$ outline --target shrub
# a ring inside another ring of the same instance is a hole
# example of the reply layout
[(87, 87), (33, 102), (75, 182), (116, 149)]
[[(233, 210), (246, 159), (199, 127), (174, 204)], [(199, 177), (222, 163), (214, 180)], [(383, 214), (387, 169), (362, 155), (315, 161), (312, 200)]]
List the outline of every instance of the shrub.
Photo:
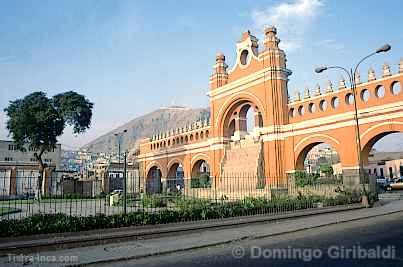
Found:
[(313, 173), (314, 174), (309, 174), (303, 171), (299, 171), (295, 172), (295, 183), (297, 187), (302, 187), (310, 185), (314, 185), (316, 184), (319, 177), (319, 174)]
[(161, 196), (157, 195), (144, 195), (142, 199), (141, 200), (142, 206), (145, 207), (150, 208), (165, 207), (167, 206), (166, 202)]
[[(7, 237), (47, 233), (74, 232), (88, 230), (154, 224), (163, 224), (183, 221), (215, 219), (266, 213), (282, 212), (305, 209), (314, 207), (316, 203), (321, 203), (325, 206), (329, 206), (354, 203), (362, 201), (360, 192), (346, 192), (335, 197), (327, 198), (320, 196), (310, 195), (306, 196), (300, 195), (293, 198), (281, 196), (272, 199), (247, 197), (242, 200), (232, 201), (223, 200), (217, 203), (206, 200), (191, 198), (178, 198), (174, 201), (176, 209), (172, 210), (164, 209), (157, 212), (147, 212), (143, 211), (133, 212), (127, 214), (101, 215), (82, 217), (70, 216), (63, 214), (37, 214), (30, 217), (19, 220), (3, 220), (0, 224), (0, 237)], [(144, 196), (142, 200), (143, 206), (148, 207), (165, 207), (164, 199), (159, 196)]]

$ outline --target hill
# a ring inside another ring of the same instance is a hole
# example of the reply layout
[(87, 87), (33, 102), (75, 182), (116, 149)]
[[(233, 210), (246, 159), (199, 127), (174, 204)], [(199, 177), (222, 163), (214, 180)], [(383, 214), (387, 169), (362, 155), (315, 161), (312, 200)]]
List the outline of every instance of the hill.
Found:
[(182, 127), (189, 123), (191, 123), (201, 119), (203, 120), (209, 117), (209, 110), (206, 108), (188, 108), (177, 106), (170, 106), (172, 107), (162, 108), (145, 115), (138, 117), (119, 127), (105, 134), (85, 145), (81, 149), (93, 152), (117, 152), (117, 142), (115, 134), (126, 129), (127, 131), (123, 138), (122, 146), (122, 150), (135, 148), (136, 142), (143, 138), (152, 136), (154, 134), (174, 128), (178, 127)]

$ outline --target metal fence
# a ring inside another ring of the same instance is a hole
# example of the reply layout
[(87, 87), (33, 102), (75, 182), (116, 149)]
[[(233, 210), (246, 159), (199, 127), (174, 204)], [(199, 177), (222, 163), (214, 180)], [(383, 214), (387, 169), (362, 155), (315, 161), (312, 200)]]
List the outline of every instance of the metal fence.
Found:
[[(56, 176), (47, 178), (43, 183), (42, 196), (40, 200), (34, 199), (38, 176), (24, 176), (11, 177), (9, 172), (0, 172), (0, 219), (19, 219), (40, 213), (52, 214), (61, 213), (73, 216), (87, 216), (100, 214), (109, 215), (134, 212), (147, 212), (154, 213), (165, 210), (195, 209), (199, 212), (200, 207), (212, 206), (206, 210), (219, 208), (223, 205), (243, 210), (234, 212), (232, 216), (289, 212), (302, 209), (306, 209), (337, 204), (336, 198), (343, 197), (346, 193), (343, 187), (342, 177), (318, 177), (314, 180), (298, 181), (292, 176), (279, 180), (248, 174), (233, 174), (220, 177), (212, 177), (204, 175), (196, 178), (175, 178), (169, 179), (153, 178), (154, 180), (138, 177), (130, 177), (126, 182), (114, 181), (110, 179), (124, 179), (119, 177), (113, 177), (100, 180), (77, 180), (65, 179)], [(194, 219), (200, 219), (197, 215)], [(303, 199), (302, 203), (297, 201)], [(123, 188), (124, 183), (127, 188)]]

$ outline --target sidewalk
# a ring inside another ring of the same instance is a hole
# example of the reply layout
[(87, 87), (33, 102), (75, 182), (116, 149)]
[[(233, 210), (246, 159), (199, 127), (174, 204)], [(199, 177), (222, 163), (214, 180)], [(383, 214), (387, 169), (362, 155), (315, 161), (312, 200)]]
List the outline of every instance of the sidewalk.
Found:
[[(136, 240), (119, 243), (100, 245), (83, 248), (78, 248), (41, 252), (41, 257), (56, 258), (60, 256), (67, 257), (74, 260), (69, 263), (55, 262), (41, 262), (39, 266), (70, 266), (68, 265), (78, 266), (129, 259), (139, 258), (161, 254), (229, 243), (248, 238), (261, 238), (269, 236), (278, 235), (344, 222), (352, 221), (371, 217), (380, 216), (403, 211), (403, 200), (389, 203), (385, 205), (369, 209), (357, 209), (296, 218), (250, 225), (246, 224), (241, 226), (223, 229), (209, 229), (201, 231), (188, 233), (178, 233), (174, 236), (160, 236), (153, 238), (141, 240)], [(22, 266), (24, 263), (9, 262), (9, 257), (2, 257), (0, 260), (0, 266)], [(33, 256), (38, 255), (35, 253), (29, 255)], [(30, 265), (35, 267), (35, 262)]]

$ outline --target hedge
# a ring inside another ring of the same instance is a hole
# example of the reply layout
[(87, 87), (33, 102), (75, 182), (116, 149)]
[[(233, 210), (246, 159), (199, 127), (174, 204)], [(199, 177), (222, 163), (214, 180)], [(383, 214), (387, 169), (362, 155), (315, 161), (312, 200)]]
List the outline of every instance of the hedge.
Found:
[(356, 203), (361, 201), (360, 194), (356, 193), (338, 195), (333, 198), (326, 198), (318, 196), (300, 196), (296, 198), (278, 198), (270, 200), (263, 198), (248, 198), (232, 202), (222, 200), (215, 202), (197, 199), (189, 199), (179, 198), (174, 200), (175, 209), (166, 209), (155, 212), (138, 211), (125, 214), (86, 216), (88, 217), (71, 216), (64, 214), (38, 214), (19, 220), (13, 219), (0, 221), (0, 237), (10, 237), (39, 234), (52, 233), (73, 232), (98, 229), (171, 223), (185, 221), (215, 219), (258, 214), (290, 211), (299, 210), (314, 207), (316, 203), (322, 203), (323, 207), (338, 205)]

